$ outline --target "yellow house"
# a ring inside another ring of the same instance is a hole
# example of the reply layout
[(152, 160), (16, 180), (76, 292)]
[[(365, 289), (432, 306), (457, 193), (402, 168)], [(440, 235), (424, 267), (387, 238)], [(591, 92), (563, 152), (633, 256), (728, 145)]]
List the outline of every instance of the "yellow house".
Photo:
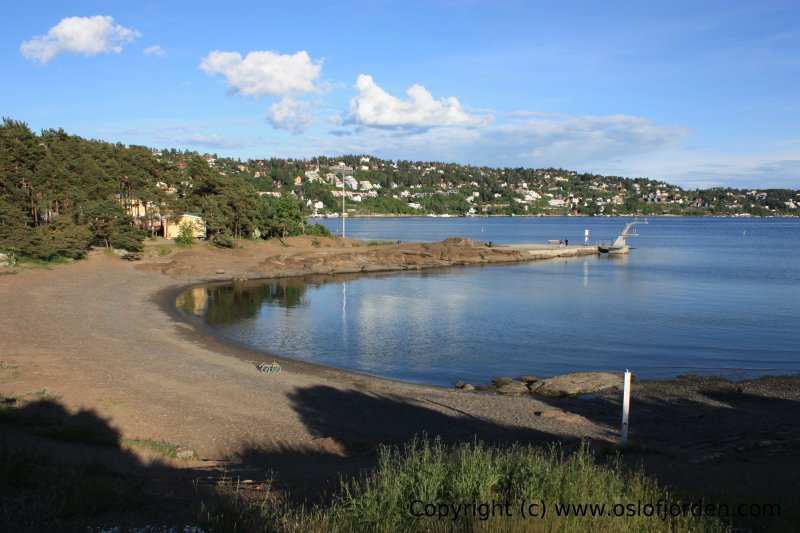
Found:
[(191, 225), (193, 229), (193, 237), (198, 238), (206, 238), (206, 224), (201, 214), (191, 213), (183, 213), (178, 219), (172, 220), (166, 218), (162, 219), (163, 237), (169, 239), (175, 239), (179, 234), (181, 224), (187, 223)]

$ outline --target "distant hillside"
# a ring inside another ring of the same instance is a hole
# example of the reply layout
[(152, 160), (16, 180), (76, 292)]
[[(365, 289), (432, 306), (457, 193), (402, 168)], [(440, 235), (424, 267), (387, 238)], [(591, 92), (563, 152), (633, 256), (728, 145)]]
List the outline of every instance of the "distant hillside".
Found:
[[(554, 168), (541, 169), (476, 167), (451, 163), (398, 161), (384, 160), (365, 155), (353, 155), (331, 158), (322, 156), (304, 160), (271, 158), (242, 161), (205, 154), (204, 158), (219, 172), (242, 177), (258, 191), (274, 193), (291, 190), (309, 211), (324, 214), (340, 214), (342, 193), (347, 197), (346, 208), (351, 215), (369, 214), (538, 215), (579, 214), (584, 215), (661, 214), (703, 216), (792, 216), (800, 214), (800, 194), (797, 190), (779, 189), (742, 190), (729, 188), (689, 190), (660, 181), (643, 178), (627, 178), (589, 174)], [(186, 158), (186, 153), (170, 150), (156, 151), (158, 159), (175, 164)]]
[(463, 215), (591, 215), (794, 216), (800, 213), (800, 191), (782, 189), (748, 190), (729, 189), (687, 190), (659, 181), (584, 174), (562, 169), (490, 168), (435, 162), (387, 161), (364, 155), (299, 160), (271, 158), (244, 161), (193, 152), (115, 144), (73, 136), (60, 129), (33, 133), (26, 124), (6, 118), (0, 128), (0, 250), (47, 260), (59, 257), (80, 257), (92, 244), (137, 251), (145, 237), (160, 234), (165, 224), (178, 222), (185, 212), (203, 216), (208, 237), (221, 245), (232, 246), (238, 238), (256, 238), (326, 231), (319, 225), (308, 226), (305, 220), (308, 215), (339, 216), (344, 195), (348, 215), (383, 214), (410, 215), (440, 214)]

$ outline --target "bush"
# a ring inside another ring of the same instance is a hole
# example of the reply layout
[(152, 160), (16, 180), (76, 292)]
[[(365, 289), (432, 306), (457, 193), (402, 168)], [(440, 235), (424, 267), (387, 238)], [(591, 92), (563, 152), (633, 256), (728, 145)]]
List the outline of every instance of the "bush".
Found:
[(176, 243), (181, 246), (190, 246), (194, 241), (194, 229), (191, 223), (185, 222), (181, 224), (180, 223), (178, 236), (175, 239)]
[(332, 235), (330, 231), (324, 226), (318, 223), (314, 223), (316, 224), (307, 225), (305, 229), (305, 234), (311, 236), (324, 237), (328, 237)]
[(236, 246), (236, 242), (234, 238), (228, 234), (224, 233), (218, 233), (212, 237), (211, 241), (213, 245), (222, 248), (233, 248)]

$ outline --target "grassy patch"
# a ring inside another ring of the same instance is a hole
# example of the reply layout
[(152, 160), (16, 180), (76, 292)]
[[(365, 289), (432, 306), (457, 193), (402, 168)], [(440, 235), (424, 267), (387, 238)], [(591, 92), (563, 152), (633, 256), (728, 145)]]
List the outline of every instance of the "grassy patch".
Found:
[(392, 245), (397, 243), (397, 241), (393, 240), (374, 240), (368, 242), (368, 246), (375, 246)]
[(0, 383), (5, 383), (19, 378), (21, 374), (16, 364), (0, 361)]
[(28, 256), (21, 255), (16, 258), (18, 265), (23, 264), (30, 266), (36, 266), (47, 267), (53, 265), (64, 264), (74, 262), (74, 259), (67, 257), (57, 256), (49, 260), (45, 260)]
[(60, 394), (48, 392), (45, 388), (40, 390), (30, 392), (29, 395), (41, 400), (48, 400), (53, 401), (61, 399), (63, 396)]
[(144, 439), (122, 438), (119, 443), (124, 447), (145, 449), (156, 453), (164, 457), (173, 458), (178, 458), (181, 451), (181, 447), (163, 440), (159, 441), (151, 439)]
[[(626, 471), (619, 462), (599, 465), (587, 448), (567, 456), (554, 449), (542, 450), (532, 447), (515, 446), (503, 449), (488, 447), (478, 442), (450, 448), (436, 442), (414, 440), (403, 449), (385, 447), (381, 452), (379, 468), (361, 478), (343, 483), (339, 496), (327, 507), (310, 510), (282, 508), (265, 496), (255, 500), (242, 497), (234, 486), (216, 508), (204, 507), (199, 520), (211, 530), (246, 531), (431, 532), (490, 531), (530, 532), (547, 531), (581, 532), (672, 531), (725, 531), (724, 525), (717, 520), (686, 517), (629, 516), (625, 505), (632, 502), (676, 501), (676, 497), (639, 472)], [(597, 516), (571, 511), (572, 516), (559, 516), (556, 507), (585, 504), (606, 504), (606, 511)], [(530, 516), (530, 512), (540, 513), (544, 509), (543, 516)]]

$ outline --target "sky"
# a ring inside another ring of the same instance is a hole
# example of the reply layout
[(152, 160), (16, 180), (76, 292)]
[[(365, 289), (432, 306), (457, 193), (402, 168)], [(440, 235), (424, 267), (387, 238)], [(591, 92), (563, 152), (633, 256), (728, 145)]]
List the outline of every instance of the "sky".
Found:
[(27, 123), (35, 131), (57, 127), (82, 137), (162, 148), (188, 149), (240, 158), (307, 158), (320, 155), (365, 154), (393, 160), (436, 161), (495, 167), (561, 168), (599, 174), (658, 179), (690, 188), (725, 186), (741, 188), (800, 187), (800, 3), (796, 0), (527, 1), (483, 0), (261, 1), (135, 1), (30, 0), (0, 3), (0, 115)]

